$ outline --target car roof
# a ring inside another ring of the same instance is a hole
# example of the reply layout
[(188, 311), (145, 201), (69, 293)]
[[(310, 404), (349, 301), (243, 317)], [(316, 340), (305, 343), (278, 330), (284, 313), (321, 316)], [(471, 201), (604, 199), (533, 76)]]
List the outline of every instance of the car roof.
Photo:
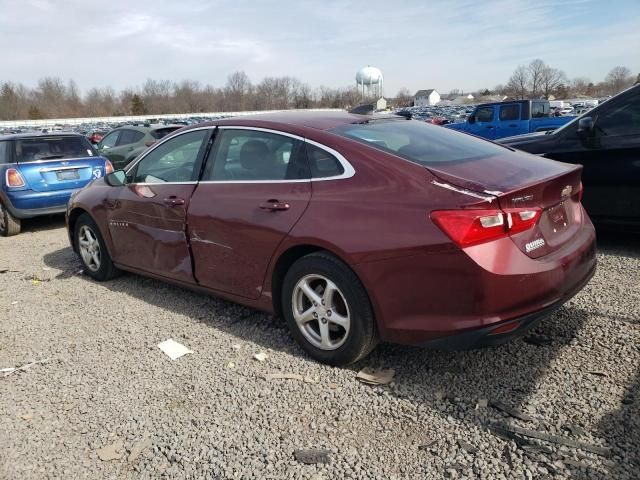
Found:
[(176, 129), (184, 127), (184, 125), (174, 124), (164, 125), (166, 124), (149, 124), (148, 126), (142, 125), (121, 125), (109, 131), (118, 131), (124, 129), (128, 129), (138, 131), (145, 133), (161, 129), (168, 128), (176, 128)]
[(74, 137), (84, 137), (84, 135), (78, 133), (72, 132), (51, 132), (47, 133), (35, 132), (33, 133), (23, 133), (4, 135), (0, 135), (0, 141), (5, 140), (11, 140), (28, 138), (51, 137), (65, 136)]
[(249, 125), (254, 124), (257, 126), (268, 124), (275, 126), (302, 127), (311, 128), (319, 130), (329, 130), (344, 125), (363, 123), (373, 119), (399, 119), (403, 118), (396, 115), (364, 114), (354, 114), (343, 111), (285, 111), (283, 112), (245, 115), (225, 118), (193, 125), (187, 128), (187, 129), (221, 125)]

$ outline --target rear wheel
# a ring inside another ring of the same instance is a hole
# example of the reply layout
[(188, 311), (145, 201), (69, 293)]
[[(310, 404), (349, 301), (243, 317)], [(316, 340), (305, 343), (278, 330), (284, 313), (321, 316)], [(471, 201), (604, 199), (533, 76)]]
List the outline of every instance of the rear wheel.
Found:
[(83, 265), (84, 272), (95, 280), (104, 281), (111, 279), (117, 275), (119, 271), (114, 265), (108, 252), (103, 238), (94, 220), (87, 214), (82, 214), (76, 221), (74, 236), (76, 247)]
[(368, 355), (377, 343), (377, 335), (373, 313), (367, 293), (358, 278), (348, 266), (330, 254), (324, 253), (313, 253), (302, 258), (293, 264), (285, 276), (282, 291), (282, 299), (283, 312), (293, 336), (306, 352), (317, 361), (333, 365), (344, 365), (352, 363)]
[(4, 205), (0, 201), (0, 235), (5, 236), (10, 236), (17, 235), (21, 230), (21, 221), (17, 218), (12, 215)]

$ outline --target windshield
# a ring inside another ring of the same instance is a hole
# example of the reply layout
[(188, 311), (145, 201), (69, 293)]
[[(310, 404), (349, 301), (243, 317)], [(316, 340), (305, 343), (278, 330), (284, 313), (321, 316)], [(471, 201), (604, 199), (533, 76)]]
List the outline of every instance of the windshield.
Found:
[(345, 125), (335, 128), (332, 132), (368, 145), (378, 149), (401, 157), (424, 166), (435, 166), (446, 163), (468, 161), (475, 159), (504, 154), (504, 148), (492, 143), (466, 134), (453, 131), (440, 126), (436, 126), (413, 120), (376, 120), (366, 123)]
[(96, 156), (97, 154), (94, 148), (86, 138), (82, 136), (52, 136), (15, 139), (15, 149), (16, 159), (18, 163), (32, 162), (42, 160), (65, 159)]

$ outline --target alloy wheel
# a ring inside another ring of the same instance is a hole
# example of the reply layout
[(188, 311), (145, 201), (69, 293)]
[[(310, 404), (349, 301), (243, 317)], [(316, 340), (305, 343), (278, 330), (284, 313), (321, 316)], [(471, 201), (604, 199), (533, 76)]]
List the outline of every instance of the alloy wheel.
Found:
[(293, 290), (292, 299), (293, 316), (298, 327), (303, 335), (314, 347), (324, 350), (334, 350), (343, 345), (348, 336), (350, 328), (350, 315), (349, 308), (344, 296), (336, 284), (326, 277), (318, 274), (310, 274), (300, 279)]
[(97, 237), (97, 236), (90, 227), (86, 225), (82, 225), (79, 230), (78, 239), (78, 245), (82, 259), (86, 267), (94, 272), (100, 270), (101, 260), (100, 244)]

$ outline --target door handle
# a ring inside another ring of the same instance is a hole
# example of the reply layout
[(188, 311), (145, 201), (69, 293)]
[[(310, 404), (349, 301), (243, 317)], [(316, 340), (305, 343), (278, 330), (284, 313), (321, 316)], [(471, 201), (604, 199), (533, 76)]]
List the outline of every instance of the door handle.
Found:
[(128, 151), (131, 151), (135, 148), (132, 146), (128, 148)]
[(488, 129), (492, 129), (496, 127), (490, 125), (490, 126), (485, 127)]
[(510, 127), (514, 128), (518, 126), (515, 124), (510, 124), (509, 127)]
[(275, 211), (280, 211), (287, 210), (291, 207), (288, 203), (280, 202), (278, 200), (272, 199), (260, 204), (260, 208), (264, 210)]
[(178, 198), (174, 196), (169, 197), (163, 199), (164, 203), (168, 206), (172, 207), (176, 206), (183, 205), (185, 204), (185, 200), (182, 198)]

